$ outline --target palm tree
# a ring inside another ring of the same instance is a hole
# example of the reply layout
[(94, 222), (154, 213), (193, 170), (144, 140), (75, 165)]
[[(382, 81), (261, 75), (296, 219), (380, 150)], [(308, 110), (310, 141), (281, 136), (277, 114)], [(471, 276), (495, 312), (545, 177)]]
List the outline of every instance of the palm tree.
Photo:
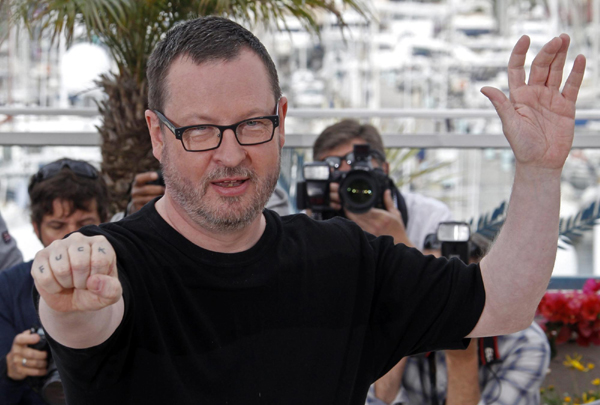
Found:
[[(205, 15), (217, 15), (226, 16), (246, 23), (280, 27), (287, 16), (296, 17), (309, 31), (318, 33), (317, 14), (322, 11), (332, 13), (343, 23), (341, 11), (333, 0), (122, 0), (0, 0), (0, 6), (9, 7), (16, 22), (24, 22), (31, 32), (50, 33), (54, 42), (64, 33), (68, 43), (72, 42), (77, 27), (84, 26), (88, 39), (102, 43), (107, 48), (117, 65), (118, 73), (101, 75), (98, 84), (108, 96), (98, 104), (103, 124), (98, 128), (102, 139), (102, 171), (111, 192), (111, 213), (124, 210), (128, 200), (128, 189), (135, 174), (144, 171), (157, 169), (158, 163), (152, 155), (150, 141), (144, 117), (147, 100), (147, 86), (145, 72), (149, 55), (162, 36), (179, 21)], [(365, 12), (357, 0), (342, 0), (342, 4), (355, 10), (365, 17)]]

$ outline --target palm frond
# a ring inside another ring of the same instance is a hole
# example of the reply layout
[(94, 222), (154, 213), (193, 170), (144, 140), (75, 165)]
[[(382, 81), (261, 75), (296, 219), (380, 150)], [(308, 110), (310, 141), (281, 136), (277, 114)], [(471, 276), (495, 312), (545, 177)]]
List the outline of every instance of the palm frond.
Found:
[[(591, 231), (596, 223), (600, 218), (600, 201), (592, 203), (572, 216), (566, 217), (561, 217), (559, 221), (559, 237), (565, 244), (572, 245), (573, 241), (583, 236), (586, 232)], [(505, 221), (506, 217), (507, 205), (505, 201), (491, 213), (487, 213), (478, 218), (476, 227), (473, 228), (474, 217), (469, 222), (471, 225), (473, 232), (480, 234), (491, 241), (495, 239)]]
[(339, 3), (323, 0), (199, 0), (148, 0), (144, 1), (124, 0), (1, 0), (10, 4), (15, 21), (23, 22), (32, 35), (49, 34), (54, 42), (64, 34), (68, 44), (75, 40), (76, 27), (83, 26), (88, 40), (96, 38), (107, 47), (121, 72), (128, 71), (141, 84), (144, 80), (148, 57), (155, 46), (165, 33), (177, 23), (195, 17), (209, 15), (218, 15), (228, 17), (250, 25), (261, 24), (267, 28), (287, 29), (286, 17), (296, 18), (310, 32), (318, 34), (320, 26), (318, 16), (324, 12), (334, 14), (344, 27), (341, 9), (348, 7), (356, 11), (367, 19), (370, 14), (360, 0), (343, 0)]

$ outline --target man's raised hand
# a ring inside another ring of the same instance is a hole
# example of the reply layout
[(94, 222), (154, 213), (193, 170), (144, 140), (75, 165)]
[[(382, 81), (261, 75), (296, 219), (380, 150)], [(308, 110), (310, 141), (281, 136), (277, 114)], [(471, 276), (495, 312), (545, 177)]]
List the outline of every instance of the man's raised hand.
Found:
[(110, 243), (102, 236), (87, 237), (79, 233), (75, 233), (64, 239), (56, 241), (38, 253), (33, 263), (31, 272), (37, 289), (46, 304), (54, 311), (63, 312), (95, 311), (116, 303), (122, 295), (122, 288), (117, 274), (116, 255)]
[(533, 60), (530, 72), (528, 83), (525, 82), (526, 77), (524, 68), (525, 58), (530, 42), (529, 37), (524, 36), (519, 39), (510, 56), (508, 67), (508, 74), (510, 98), (506, 97), (500, 90), (490, 87), (481, 88), (481, 92), (490, 99), (501, 119), (504, 133), (510, 144), (518, 163), (544, 169), (561, 169), (568, 155), (572, 144), (574, 132), (575, 105), (585, 68), (585, 57), (578, 55), (574, 62), (573, 68), (561, 93), (560, 88), (570, 39), (568, 35), (562, 34), (547, 43)]

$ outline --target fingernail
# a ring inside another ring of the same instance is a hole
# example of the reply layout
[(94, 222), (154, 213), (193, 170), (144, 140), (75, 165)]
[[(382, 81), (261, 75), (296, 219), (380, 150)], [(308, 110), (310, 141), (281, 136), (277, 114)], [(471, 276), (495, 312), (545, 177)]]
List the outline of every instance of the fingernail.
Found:
[(92, 280), (91, 278), (89, 285), (89, 289), (95, 291), (100, 291), (101, 289), (101, 280), (98, 278), (93, 278)]

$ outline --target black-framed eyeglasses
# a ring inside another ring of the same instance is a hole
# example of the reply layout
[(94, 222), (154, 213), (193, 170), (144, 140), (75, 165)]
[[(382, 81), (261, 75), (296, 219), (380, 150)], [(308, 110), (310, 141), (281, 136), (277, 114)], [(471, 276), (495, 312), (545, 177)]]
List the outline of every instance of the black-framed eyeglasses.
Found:
[(177, 127), (163, 114), (157, 110), (153, 110), (161, 122), (168, 127), (175, 137), (181, 141), (185, 150), (189, 152), (199, 152), (212, 150), (218, 148), (222, 142), (224, 131), (230, 129), (234, 132), (237, 142), (243, 146), (257, 145), (269, 142), (273, 139), (275, 129), (279, 126), (280, 121), (278, 111), (279, 99), (276, 104), (276, 108), (275, 115), (256, 117), (247, 119), (231, 125), (225, 126), (210, 124), (200, 124), (181, 127)]
[(55, 176), (65, 168), (69, 169), (75, 174), (81, 177), (96, 179), (99, 175), (95, 167), (85, 161), (75, 160), (64, 158), (42, 166), (34, 176), (33, 180), (37, 183), (47, 180)]
[[(344, 161), (350, 166), (354, 163), (354, 152), (350, 152), (344, 156), (329, 156), (323, 159), (328, 163), (330, 167), (338, 171)], [(385, 163), (385, 158), (379, 151), (371, 149), (370, 152), (370, 157), (375, 159), (381, 164)]]

